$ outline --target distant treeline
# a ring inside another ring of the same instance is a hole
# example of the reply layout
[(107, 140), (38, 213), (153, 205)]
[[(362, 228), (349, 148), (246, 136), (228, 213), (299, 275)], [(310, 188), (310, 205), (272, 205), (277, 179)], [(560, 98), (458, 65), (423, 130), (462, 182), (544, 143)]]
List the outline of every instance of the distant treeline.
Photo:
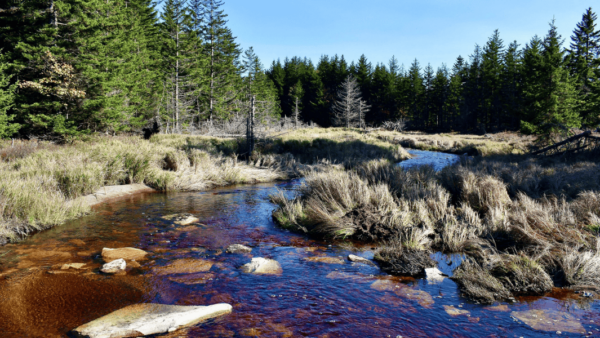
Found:
[(468, 59), (459, 57), (451, 68), (443, 66), (436, 71), (429, 65), (423, 68), (416, 59), (407, 70), (393, 57), (387, 65), (372, 65), (364, 56), (350, 64), (342, 57), (322, 57), (316, 66), (309, 60), (296, 57), (275, 63), (266, 72), (252, 48), (242, 51), (229, 28), (220, 0), (165, 0), (159, 16), (152, 0), (19, 0), (0, 3), (0, 137), (36, 137), (65, 138), (92, 132), (114, 133), (140, 130), (156, 121), (164, 131), (177, 133), (212, 128), (214, 121), (241, 120), (248, 111), (251, 96), (256, 96), (258, 118), (292, 116), (298, 105), (303, 121), (313, 121), (323, 126), (332, 125), (332, 108), (339, 86), (348, 75), (356, 77), (366, 104), (372, 107), (365, 117), (367, 123), (374, 125), (401, 118), (410, 120), (411, 127), (422, 130), (475, 132), (514, 129), (535, 133), (585, 126), (590, 127), (599, 123), (600, 65), (600, 33), (596, 28), (596, 15), (589, 8), (574, 31), (571, 44), (566, 50), (553, 22), (544, 38), (535, 37), (521, 49), (515, 42), (505, 46), (497, 30), (483, 47), (478, 46)]
[(393, 56), (388, 65), (380, 64), (373, 66), (364, 55), (356, 62), (348, 63), (343, 56), (323, 56), (315, 66), (309, 59), (296, 57), (274, 62), (267, 73), (274, 83), (285, 115), (293, 115), (296, 98), (300, 98), (303, 119), (327, 126), (332, 124), (332, 105), (339, 85), (351, 73), (358, 81), (364, 98), (372, 107), (365, 117), (368, 124), (378, 125), (389, 119), (409, 118), (411, 127), (422, 130), (479, 132), (499, 130), (520, 130), (530, 133), (541, 133), (575, 127), (591, 127), (600, 123), (600, 31), (596, 29), (596, 17), (591, 8), (586, 10), (581, 21), (575, 29), (568, 48), (563, 48), (564, 40), (559, 36), (553, 21), (545, 37), (534, 36), (522, 49), (516, 42), (505, 45), (497, 29), (482, 48), (478, 44), (468, 59), (459, 56), (451, 69), (444, 65), (436, 70), (429, 65), (424, 67), (415, 59), (407, 70)]

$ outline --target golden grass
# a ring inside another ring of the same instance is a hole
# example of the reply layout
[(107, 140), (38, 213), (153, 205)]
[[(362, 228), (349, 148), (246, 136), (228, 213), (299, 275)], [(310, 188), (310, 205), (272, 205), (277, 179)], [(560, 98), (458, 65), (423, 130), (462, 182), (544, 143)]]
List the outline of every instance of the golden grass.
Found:
[[(484, 302), (506, 298), (511, 294), (542, 294), (551, 289), (553, 278), (561, 285), (597, 284), (600, 280), (600, 250), (596, 240), (600, 223), (600, 192), (596, 182), (587, 182), (588, 191), (576, 175), (566, 176), (562, 182), (553, 188), (546, 188), (545, 192), (557, 191), (557, 195), (547, 193), (539, 196), (539, 190), (533, 189), (532, 197), (522, 190), (519, 175), (528, 176), (530, 181), (535, 179), (524, 169), (525, 163), (492, 163), (475, 160), (465, 161), (436, 172), (427, 167), (405, 170), (385, 160), (367, 162), (349, 169), (332, 169), (307, 174), (305, 185), (294, 199), (276, 198), (280, 207), (274, 213), (275, 220), (292, 229), (328, 237), (348, 237), (375, 242), (382, 246), (378, 258), (392, 271), (414, 274), (427, 265), (422, 254), (435, 251), (464, 253), (473, 258), (455, 276), (467, 295)], [(546, 163), (544, 170), (565, 171), (587, 170), (596, 164), (572, 165), (568, 167), (563, 163)], [(570, 187), (571, 198), (562, 194), (562, 185)], [(477, 273), (486, 277), (479, 283)]]
[(62, 146), (33, 142), (20, 142), (16, 150), (7, 142), (2, 143), (1, 154), (5, 154), (0, 164), (0, 239), (16, 240), (33, 231), (48, 228), (88, 212), (89, 207), (80, 203), (67, 203), (78, 197), (96, 192), (101, 186), (143, 183), (161, 191), (184, 190), (202, 190), (217, 186), (240, 183), (265, 182), (284, 177), (277, 169), (259, 168), (236, 162), (238, 157), (225, 155), (235, 153), (238, 141), (228, 139), (222, 140), (196, 136), (192, 137), (179, 135), (156, 135), (149, 141), (136, 137), (96, 137)]
[(528, 152), (531, 145), (536, 141), (535, 137), (506, 132), (494, 134), (488, 134), (484, 136), (459, 134), (455, 133), (429, 134), (417, 132), (405, 132), (401, 133), (392, 131), (376, 131), (371, 133), (373, 136), (392, 143), (399, 144), (406, 148), (433, 151), (448, 152), (462, 155), (463, 154), (483, 156), (515, 154), (523, 154)]

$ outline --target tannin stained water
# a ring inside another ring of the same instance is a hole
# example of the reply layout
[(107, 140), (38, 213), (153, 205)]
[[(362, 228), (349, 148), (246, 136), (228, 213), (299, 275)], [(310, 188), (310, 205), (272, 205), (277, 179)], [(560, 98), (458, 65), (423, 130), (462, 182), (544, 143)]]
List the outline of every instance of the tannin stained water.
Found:
[[(227, 188), (202, 193), (142, 194), (123, 201), (102, 205), (94, 214), (36, 235), (21, 243), (0, 248), (0, 290), (0, 337), (59, 337), (75, 327), (127, 305), (139, 302), (185, 305), (206, 305), (224, 302), (234, 306), (231, 314), (190, 328), (172, 333), (163, 337), (399, 337), (509, 337), (556, 336), (558, 331), (535, 330), (512, 316), (513, 311), (541, 309), (567, 313), (572, 323), (560, 336), (580, 336), (584, 334), (566, 331), (573, 326), (600, 336), (600, 309), (598, 302), (570, 293), (557, 293), (544, 297), (518, 299), (516, 304), (498, 304), (492, 307), (475, 304), (460, 297), (456, 284), (448, 278), (437, 284), (421, 279), (391, 277), (381, 272), (378, 267), (347, 261), (348, 253), (373, 258), (371, 246), (345, 241), (320, 241), (280, 229), (273, 223), (271, 214), (275, 207), (267, 198), (278, 188), (286, 190), (291, 194), (301, 181)], [(103, 262), (99, 254), (103, 247), (128, 247), (136, 247), (150, 252), (151, 258), (124, 276), (104, 276), (98, 270)], [(210, 271), (201, 273), (162, 275), (155, 269), (177, 259), (201, 259), (214, 262)], [(284, 271), (280, 276), (243, 274), (239, 268), (253, 257), (277, 259)], [(192, 213), (201, 219), (200, 223), (181, 227), (161, 218), (173, 213)], [(62, 264), (71, 262), (87, 263), (92, 268), (77, 273), (49, 274)], [(436, 254), (441, 270), (449, 275), (460, 262), (459, 257)], [(252, 246), (251, 254), (231, 254), (224, 252), (228, 245), (237, 243)], [(308, 261), (309, 257), (341, 257), (344, 264), (331, 264)], [(461, 314), (449, 315), (447, 309), (467, 310)]]

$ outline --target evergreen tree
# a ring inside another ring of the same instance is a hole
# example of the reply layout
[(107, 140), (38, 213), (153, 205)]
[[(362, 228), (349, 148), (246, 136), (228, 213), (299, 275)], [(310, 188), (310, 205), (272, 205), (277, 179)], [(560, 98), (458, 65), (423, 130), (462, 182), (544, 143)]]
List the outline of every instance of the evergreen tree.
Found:
[(409, 85), (408, 98), (407, 98), (410, 111), (410, 117), (415, 125), (422, 126), (424, 125), (423, 121), (422, 110), (423, 106), (422, 105), (425, 93), (425, 90), (421, 73), (420, 65), (417, 59), (415, 59), (412, 64), (408, 72), (408, 81)]
[(482, 57), (481, 74), (482, 79), (481, 83), (483, 99), (481, 116), (482, 122), (487, 130), (492, 126), (499, 127), (500, 122), (499, 119), (502, 113), (501, 95), (503, 66), (502, 62), (504, 51), (504, 47), (503, 42), (499, 35), (499, 31), (495, 30), (483, 49)]
[(501, 100), (503, 115), (502, 113), (501, 119), (509, 129), (514, 129), (518, 127), (520, 119), (522, 100), (522, 53), (519, 49), (519, 46), (515, 40), (508, 47), (503, 57), (503, 70), (501, 74), (502, 92)]
[(208, 66), (205, 74), (208, 80), (208, 90), (205, 96), (205, 100), (208, 107), (210, 122), (214, 118), (227, 119), (230, 113), (229, 109), (231, 104), (240, 94), (239, 87), (239, 77), (238, 60), (241, 53), (239, 46), (235, 41), (231, 31), (226, 25), (226, 18), (227, 16), (221, 8), (224, 2), (217, 0), (203, 0), (204, 16), (204, 21), (203, 32), (205, 44), (205, 51), (208, 57)]
[(15, 123), (11, 123), (15, 116), (8, 115), (9, 110), (12, 108), (14, 101), (14, 95), (15, 85), (10, 86), (10, 76), (6, 73), (8, 65), (5, 59), (4, 55), (0, 54), (0, 139), (10, 137), (16, 133), (20, 127), (20, 125)]
[[(564, 61), (564, 52), (561, 48), (562, 41), (553, 22), (551, 22), (549, 31), (542, 43), (540, 78), (538, 84), (537, 93), (534, 93), (537, 100), (534, 106), (534, 110), (530, 116), (533, 121), (523, 123), (524, 130), (528, 132), (542, 133), (547, 134), (558, 132), (563, 132), (569, 128), (576, 127), (580, 127), (581, 121), (580, 117), (576, 110), (578, 102), (575, 78), (571, 77)], [(528, 90), (528, 95), (532, 92)]]
[(579, 22), (571, 37), (569, 64), (571, 70), (571, 74), (577, 78), (577, 89), (579, 90), (581, 106), (579, 108), (583, 123), (589, 125), (593, 125), (600, 122), (598, 119), (599, 115), (598, 110), (600, 107), (592, 89), (598, 85), (599, 78), (596, 71), (600, 69), (600, 65), (597, 59), (600, 53), (600, 30), (596, 30), (596, 24), (597, 16), (589, 7), (583, 15), (581, 23)]

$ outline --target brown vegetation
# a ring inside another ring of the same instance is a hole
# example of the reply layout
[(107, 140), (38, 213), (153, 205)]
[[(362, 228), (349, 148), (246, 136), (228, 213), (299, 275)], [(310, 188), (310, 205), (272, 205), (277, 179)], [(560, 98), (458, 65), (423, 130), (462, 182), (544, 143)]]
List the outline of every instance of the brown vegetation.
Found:
[(405, 170), (385, 160), (367, 162), (348, 170), (332, 169), (328, 171), (308, 173), (298, 196), (290, 200), (280, 197), (275, 200), (281, 206), (274, 213), (274, 218), (285, 227), (322, 236), (347, 237), (377, 242), (381, 246), (376, 256), (385, 270), (400, 274), (419, 275), (431, 263), (423, 257), (434, 251), (465, 253), (469, 257), (455, 272), (454, 278), (468, 297), (487, 303), (520, 294), (545, 294), (554, 286), (596, 286), (600, 280), (600, 248), (596, 242), (600, 228), (600, 168), (598, 162), (580, 161), (567, 163), (554, 160), (526, 158), (522, 155), (466, 159), (437, 173), (427, 167)]

